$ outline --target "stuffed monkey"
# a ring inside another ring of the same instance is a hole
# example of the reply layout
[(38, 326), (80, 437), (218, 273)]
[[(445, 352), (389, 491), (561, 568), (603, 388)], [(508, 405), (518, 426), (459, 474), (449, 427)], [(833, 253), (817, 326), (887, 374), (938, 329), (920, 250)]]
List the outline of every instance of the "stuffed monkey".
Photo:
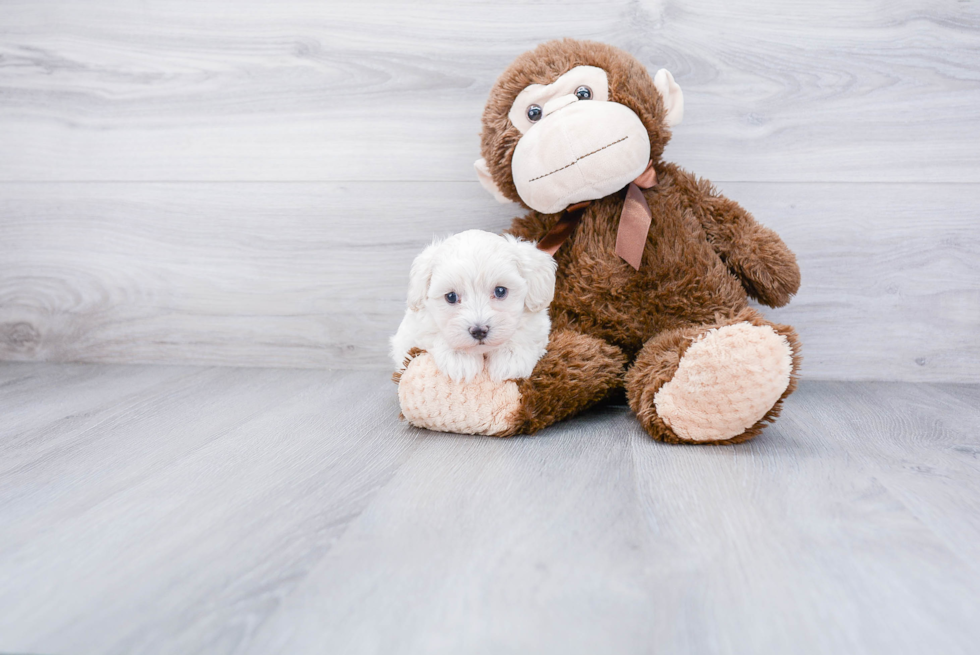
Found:
[(741, 206), (719, 194), (710, 183), (661, 158), (673, 128), (683, 117), (683, 93), (669, 72), (662, 69), (652, 77), (632, 55), (604, 44), (566, 39), (546, 43), (519, 57), (496, 81), (482, 116), (482, 159), (475, 164), (482, 184), (500, 201), (517, 202), (531, 210), (507, 230), (554, 254), (558, 267), (549, 348), (528, 379), (492, 383), (482, 378), (468, 385), (453, 383), (439, 373), (425, 353), (416, 355), (397, 375), (403, 415), (413, 424), (437, 430), (500, 435), (531, 433), (585, 409), (625, 386), (627, 401), (646, 431), (654, 438), (673, 443), (735, 443), (753, 437), (778, 415), (782, 400), (794, 390), (800, 361), (798, 337), (791, 327), (772, 323), (748, 305), (749, 296), (770, 307), (784, 306), (801, 284), (795, 257), (774, 232), (758, 224)]

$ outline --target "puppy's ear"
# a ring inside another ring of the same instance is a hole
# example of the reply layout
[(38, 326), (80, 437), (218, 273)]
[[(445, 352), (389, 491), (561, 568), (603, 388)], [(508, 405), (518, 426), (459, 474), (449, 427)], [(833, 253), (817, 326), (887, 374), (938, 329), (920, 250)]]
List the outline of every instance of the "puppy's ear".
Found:
[(553, 257), (538, 249), (534, 243), (520, 240), (510, 235), (504, 235), (511, 243), (517, 258), (517, 263), (519, 271), (528, 284), (528, 290), (525, 300), (525, 305), (528, 311), (536, 312), (546, 309), (551, 303), (554, 297), (557, 264)]
[(425, 248), (414, 260), (410, 270), (407, 300), (408, 308), (413, 311), (418, 311), (423, 308), (427, 295), (435, 261), (435, 256), (439, 240), (435, 240), (432, 244)]

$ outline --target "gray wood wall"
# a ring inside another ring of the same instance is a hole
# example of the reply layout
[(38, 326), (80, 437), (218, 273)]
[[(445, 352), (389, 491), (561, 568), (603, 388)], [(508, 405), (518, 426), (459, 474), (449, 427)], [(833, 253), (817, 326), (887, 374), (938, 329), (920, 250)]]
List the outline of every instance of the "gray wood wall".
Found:
[(687, 111), (666, 157), (711, 180), (781, 234), (800, 257), (805, 286), (791, 305), (769, 316), (798, 326), (805, 344), (805, 374), (812, 378), (980, 381), (980, 6), (970, 1), (681, 2), (502, 2), (414, 3), (244, 0), (150, 2), (3, 0), (0, 4), (0, 359), (36, 361), (149, 362), (352, 368), (387, 366), (385, 341), (400, 319), (409, 262), (431, 236), (469, 228), (502, 229), (518, 209), (497, 205), (474, 181), (480, 113), (491, 83), (513, 57), (543, 40), (563, 36), (597, 39), (629, 49), (652, 68), (668, 67), (685, 90)]

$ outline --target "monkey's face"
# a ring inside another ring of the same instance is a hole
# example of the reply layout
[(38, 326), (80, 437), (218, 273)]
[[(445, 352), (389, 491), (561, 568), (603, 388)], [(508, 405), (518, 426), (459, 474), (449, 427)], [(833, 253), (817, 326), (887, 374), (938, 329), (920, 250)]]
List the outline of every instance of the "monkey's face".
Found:
[(576, 66), (548, 85), (533, 84), (522, 90), (515, 100), (508, 115), (510, 121), (522, 134), (512, 157), (512, 176), (518, 193), (528, 206), (544, 213), (557, 212), (576, 202), (602, 197), (621, 189), (643, 172), (650, 158), (650, 141), (646, 130), (638, 115), (624, 105), (609, 100), (608, 77), (603, 69), (592, 66)]
[(599, 44), (567, 40), (548, 43), (518, 59), (496, 84), (484, 115), (483, 150), (485, 158), (476, 164), (482, 183), (501, 200), (517, 200), (542, 213), (557, 213), (573, 203), (601, 198), (622, 189), (644, 171), (651, 159), (658, 159), (669, 136), (668, 126), (678, 123), (683, 111), (682, 93), (667, 70), (661, 70), (653, 81), (639, 62), (621, 51)]

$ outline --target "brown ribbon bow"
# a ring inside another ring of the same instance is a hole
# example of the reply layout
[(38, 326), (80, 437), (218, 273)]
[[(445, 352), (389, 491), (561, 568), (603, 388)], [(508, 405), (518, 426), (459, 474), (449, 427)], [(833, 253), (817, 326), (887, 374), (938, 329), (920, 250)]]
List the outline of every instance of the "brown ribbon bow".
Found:
[[(635, 269), (639, 269), (650, 225), (652, 221), (652, 213), (641, 189), (648, 189), (658, 185), (657, 175), (651, 160), (642, 174), (629, 184), (618, 228), (615, 252)], [(574, 230), (591, 201), (585, 201), (568, 206), (558, 221), (538, 243), (537, 248), (553, 256)]]

